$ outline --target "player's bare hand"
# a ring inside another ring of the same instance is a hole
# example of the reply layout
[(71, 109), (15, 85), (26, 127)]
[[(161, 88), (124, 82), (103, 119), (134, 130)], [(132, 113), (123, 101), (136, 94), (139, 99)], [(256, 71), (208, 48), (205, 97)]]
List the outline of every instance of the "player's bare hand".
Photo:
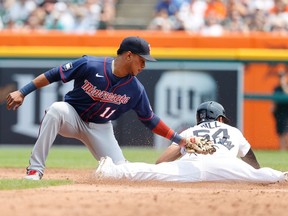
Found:
[(6, 106), (8, 110), (12, 110), (10, 109), (16, 110), (21, 106), (24, 100), (24, 96), (23, 95), (20, 91), (16, 90), (18, 91), (11, 92), (11, 93), (7, 95), (6, 100)]

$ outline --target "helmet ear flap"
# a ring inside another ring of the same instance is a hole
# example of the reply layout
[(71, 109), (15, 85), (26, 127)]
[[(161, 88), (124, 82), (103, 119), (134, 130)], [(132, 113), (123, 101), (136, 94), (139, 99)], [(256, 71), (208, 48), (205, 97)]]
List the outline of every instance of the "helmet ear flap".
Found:
[(203, 109), (198, 111), (197, 112), (197, 124), (198, 124), (207, 120), (208, 118), (207, 114), (207, 110)]
[(207, 110), (201, 110), (199, 113), (199, 118), (202, 119), (207, 119)]
[(207, 114), (206, 110), (201, 110), (203, 111), (199, 112), (199, 115), (200, 119), (206, 119), (207, 118)]

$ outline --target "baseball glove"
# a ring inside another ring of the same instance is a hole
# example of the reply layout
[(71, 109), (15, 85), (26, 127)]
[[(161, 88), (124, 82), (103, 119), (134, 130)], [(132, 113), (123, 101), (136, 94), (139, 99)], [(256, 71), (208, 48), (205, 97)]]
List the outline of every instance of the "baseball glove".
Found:
[(204, 137), (189, 137), (191, 138), (187, 138), (186, 141), (185, 149), (187, 153), (208, 154), (212, 154), (217, 151), (216, 150), (215, 145), (213, 145), (213, 142)]

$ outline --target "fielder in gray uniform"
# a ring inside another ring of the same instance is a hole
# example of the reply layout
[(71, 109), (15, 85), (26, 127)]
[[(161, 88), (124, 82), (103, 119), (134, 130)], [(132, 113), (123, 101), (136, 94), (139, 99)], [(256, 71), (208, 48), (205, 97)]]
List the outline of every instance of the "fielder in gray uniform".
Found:
[(228, 120), (225, 114), (225, 111), (222, 105), (213, 101), (201, 103), (197, 109), (197, 125), (186, 130), (181, 133), (182, 137), (197, 136), (204, 136), (214, 142), (217, 150), (213, 155), (193, 154), (185, 153), (185, 148), (172, 143), (160, 157), (155, 164), (139, 163), (128, 163), (119, 165), (115, 165), (109, 157), (102, 158), (96, 171), (96, 176), (114, 178), (118, 179), (123, 178), (140, 181), (149, 180), (184, 182), (217, 181), (239, 181), (263, 183), (273, 183), (277, 182), (288, 181), (288, 173), (265, 167), (261, 169), (253, 152), (249, 143), (244, 137), (240, 130), (227, 124)]

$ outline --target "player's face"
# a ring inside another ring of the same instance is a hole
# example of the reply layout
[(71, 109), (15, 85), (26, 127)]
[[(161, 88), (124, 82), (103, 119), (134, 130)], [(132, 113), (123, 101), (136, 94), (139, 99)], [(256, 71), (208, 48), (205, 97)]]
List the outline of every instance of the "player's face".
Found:
[(131, 69), (131, 75), (135, 76), (141, 72), (145, 67), (145, 59), (142, 57), (136, 54), (132, 54)]

